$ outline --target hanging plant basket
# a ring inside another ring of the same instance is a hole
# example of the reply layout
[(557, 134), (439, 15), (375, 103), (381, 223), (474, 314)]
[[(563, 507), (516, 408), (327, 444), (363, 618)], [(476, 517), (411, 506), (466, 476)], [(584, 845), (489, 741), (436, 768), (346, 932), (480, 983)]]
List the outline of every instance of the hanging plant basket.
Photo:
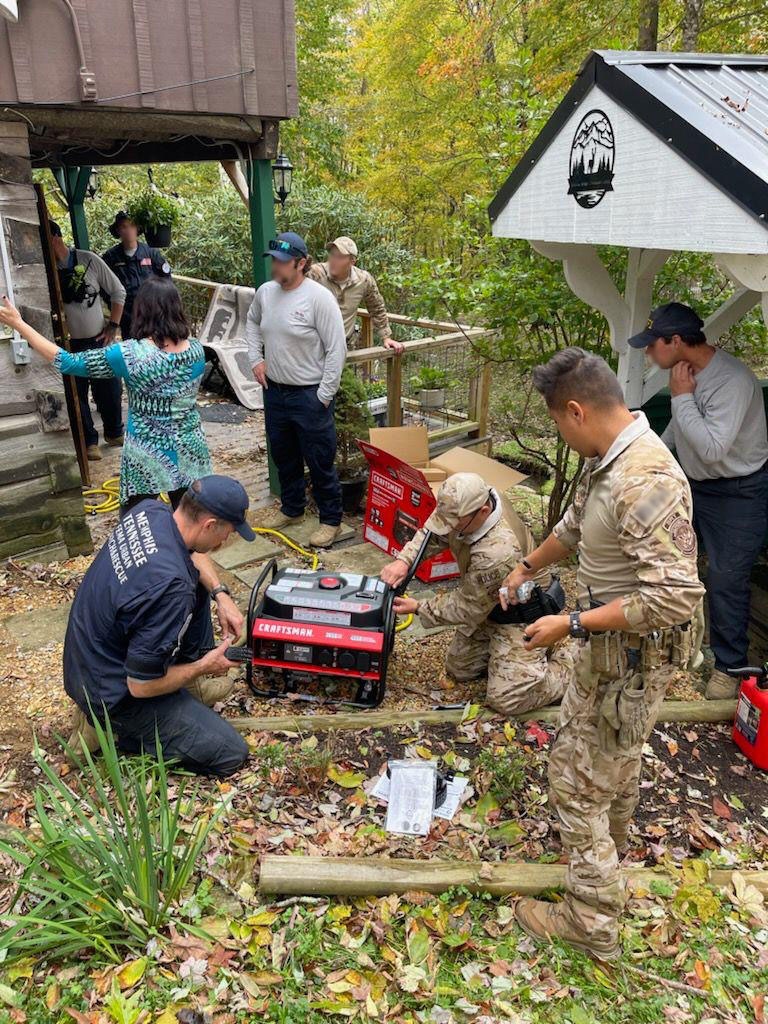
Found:
[(160, 225), (145, 230), (145, 235), (147, 243), (153, 247), (166, 248), (171, 244), (172, 236), (172, 229), (170, 225)]

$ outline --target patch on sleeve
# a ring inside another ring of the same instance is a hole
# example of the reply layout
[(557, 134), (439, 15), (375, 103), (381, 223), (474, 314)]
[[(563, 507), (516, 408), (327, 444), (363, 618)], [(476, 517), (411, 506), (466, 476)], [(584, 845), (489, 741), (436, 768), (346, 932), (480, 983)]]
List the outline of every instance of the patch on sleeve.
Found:
[(665, 477), (656, 481), (640, 498), (631, 509), (632, 516), (639, 525), (647, 529), (657, 522), (662, 514), (669, 510), (670, 505), (679, 501), (679, 489), (670, 478)]
[(677, 549), (683, 554), (687, 556), (693, 555), (696, 551), (697, 543), (695, 531), (689, 520), (677, 511), (666, 518), (663, 524), (663, 529), (669, 533), (670, 538)]

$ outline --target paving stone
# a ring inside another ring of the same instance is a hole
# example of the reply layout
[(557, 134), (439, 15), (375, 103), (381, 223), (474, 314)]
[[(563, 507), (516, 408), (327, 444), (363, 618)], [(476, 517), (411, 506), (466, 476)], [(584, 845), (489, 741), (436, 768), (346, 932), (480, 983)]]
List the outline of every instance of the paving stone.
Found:
[[(252, 588), (257, 579), (264, 567), (264, 560), (258, 564), (240, 568), (232, 572), (234, 577), (249, 588)], [(278, 568), (282, 568), (290, 565), (299, 565), (300, 563), (282, 557), (278, 559)], [(296, 557), (300, 559), (301, 555)]]
[(71, 602), (56, 606), (36, 609), (11, 616), (4, 623), (16, 644), (23, 650), (34, 650), (51, 643), (63, 642), (68, 620)]
[[(319, 521), (316, 516), (307, 517), (300, 523), (281, 528), (281, 532), (297, 543), (304, 547), (308, 546), (310, 535), (318, 529), (319, 525)], [(337, 539), (336, 543), (351, 539), (355, 536), (355, 532), (354, 528), (345, 523), (341, 523), (341, 531)]]
[(275, 540), (267, 536), (257, 535), (254, 541), (249, 542), (237, 536), (220, 550), (211, 554), (214, 562), (222, 568), (230, 571), (245, 565), (260, 561), (283, 552), (284, 548)]
[(361, 573), (367, 575), (378, 575), (384, 565), (392, 561), (392, 557), (370, 543), (365, 543), (342, 547), (334, 547), (320, 555), (322, 563), (327, 568)]

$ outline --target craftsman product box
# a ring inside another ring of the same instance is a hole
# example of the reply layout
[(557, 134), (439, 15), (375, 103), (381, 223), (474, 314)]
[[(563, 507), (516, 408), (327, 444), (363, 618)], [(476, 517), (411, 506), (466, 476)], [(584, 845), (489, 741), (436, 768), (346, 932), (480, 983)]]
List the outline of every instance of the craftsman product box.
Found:
[[(427, 519), (437, 504), (435, 495), (441, 483), (456, 472), (476, 472), (501, 494), (526, 479), (524, 475), (492, 459), (462, 447), (452, 448), (430, 461), (426, 426), (411, 427), (371, 428), (368, 441), (358, 440), (358, 444), (369, 464), (370, 476), (363, 532), (364, 539), (395, 557)], [(433, 582), (458, 576), (458, 566), (449, 550), (445, 549), (432, 557), (424, 559), (415, 575), (424, 582)]]

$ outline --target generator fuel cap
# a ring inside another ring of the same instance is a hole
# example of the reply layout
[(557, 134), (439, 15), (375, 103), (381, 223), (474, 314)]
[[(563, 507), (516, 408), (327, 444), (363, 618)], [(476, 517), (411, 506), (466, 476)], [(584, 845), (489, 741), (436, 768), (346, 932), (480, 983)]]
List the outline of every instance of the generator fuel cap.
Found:
[(319, 583), (320, 588), (325, 589), (337, 589), (341, 587), (341, 581), (338, 577), (327, 576), (320, 578)]

